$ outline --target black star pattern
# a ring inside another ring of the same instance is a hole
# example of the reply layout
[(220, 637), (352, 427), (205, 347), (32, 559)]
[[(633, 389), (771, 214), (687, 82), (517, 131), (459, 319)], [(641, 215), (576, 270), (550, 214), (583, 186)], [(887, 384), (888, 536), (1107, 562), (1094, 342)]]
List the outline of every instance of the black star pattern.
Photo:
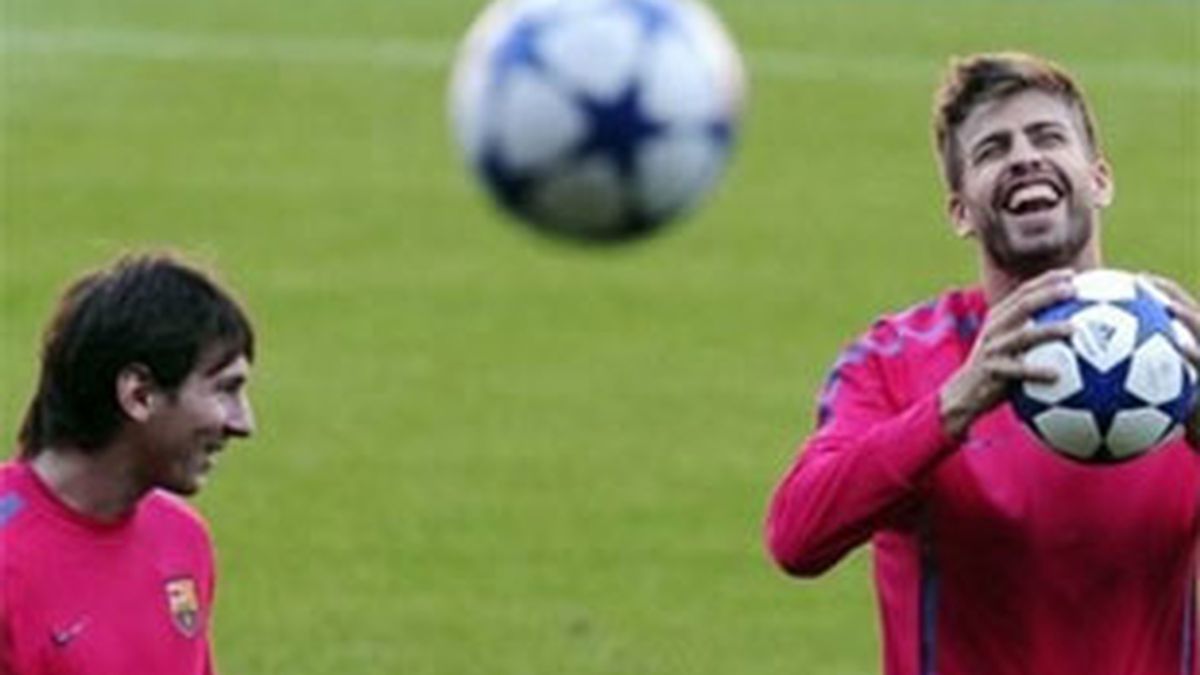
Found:
[(1059, 403), (1057, 407), (1091, 411), (1101, 436), (1106, 436), (1117, 413), (1122, 410), (1148, 406), (1148, 402), (1130, 393), (1125, 385), (1131, 366), (1131, 359), (1125, 359), (1106, 372), (1100, 371), (1085, 359), (1077, 359), (1081, 377), (1088, 386)]
[[(494, 139), (486, 144), (479, 156), (476, 169), (497, 199), (511, 209), (524, 214), (534, 223), (553, 233), (556, 223), (541, 223), (529, 207), (530, 192), (546, 175), (570, 164), (576, 164), (599, 158), (611, 164), (621, 182), (629, 187), (636, 179), (638, 156), (648, 141), (667, 132), (668, 125), (651, 117), (643, 107), (641, 81), (634, 76), (615, 96), (598, 97), (574, 90), (561, 80), (540, 50), (543, 35), (557, 15), (552, 13), (523, 19), (496, 48), (492, 71), (490, 97), (505, 86), (512, 73), (523, 70), (535, 72), (558, 85), (560, 92), (571, 97), (586, 120), (584, 136), (550, 168), (521, 172), (506, 165)], [(646, 213), (634, 203), (627, 203), (614, 229), (573, 231), (573, 237), (618, 241), (647, 231), (675, 213)], [(670, 5), (659, 0), (624, 0), (620, 6), (637, 20), (643, 44), (648, 44), (655, 33), (671, 30), (673, 24), (679, 21)], [(728, 148), (732, 142), (733, 130), (730, 120), (715, 120), (704, 128), (716, 148)]]
[[(1154, 408), (1177, 422), (1183, 419), (1189, 407), (1190, 401), (1186, 391), (1161, 404), (1154, 405), (1130, 391), (1127, 382), (1132, 365), (1132, 358), (1126, 358), (1106, 372), (1102, 372), (1085, 359), (1077, 359), (1081, 380), (1087, 384), (1086, 388), (1055, 404), (1046, 404), (1019, 393), (1011, 398), (1018, 415), (1030, 421), (1040, 414), (1054, 408), (1088, 411), (1092, 414), (1102, 439), (1107, 436), (1117, 414), (1122, 411), (1139, 408)], [(1044, 320), (1063, 320), (1080, 309), (1081, 304), (1109, 304), (1137, 317), (1137, 335), (1135, 341), (1135, 350), (1159, 333), (1170, 341), (1170, 316), (1163, 307), (1142, 289), (1137, 288), (1138, 296), (1131, 300), (1102, 303), (1069, 303), (1075, 305), (1072, 310)], [(1103, 443), (1090, 461), (1109, 463), (1119, 461)], [(1186, 371), (1181, 359), (1180, 370)], [(1186, 372), (1180, 374), (1186, 379)]]
[[(496, 47), (495, 58), (491, 65), (493, 75), (490, 79), (491, 89), (486, 95), (493, 98), (505, 87), (511, 74), (521, 69), (540, 71), (545, 69), (544, 60), (540, 54), (537, 45), (540, 33), (544, 27), (544, 22), (526, 18), (513, 27), (511, 33)], [(520, 211), (534, 177), (510, 170), (502, 160), (498, 144), (494, 138), (483, 148), (476, 168), (495, 197), (508, 207)]]
[(494, 80), (502, 84), (508, 73), (522, 67), (538, 70), (544, 68), (544, 61), (537, 48), (538, 37), (544, 27), (543, 22), (530, 18), (526, 18), (513, 27), (512, 31), (496, 49), (495, 58), (492, 67), (498, 75)]
[(1157, 300), (1139, 285), (1136, 289), (1135, 299), (1108, 303), (1124, 310), (1138, 318), (1138, 333), (1135, 344), (1140, 345), (1156, 333), (1162, 333), (1171, 343), (1171, 318), (1166, 308)]
[(635, 163), (639, 149), (645, 141), (663, 132), (663, 125), (649, 118), (640, 104), (641, 90), (637, 82), (633, 82), (611, 102), (582, 96), (580, 103), (585, 110), (590, 121), (589, 132), (575, 153), (580, 160), (597, 154), (608, 156), (624, 180), (632, 179), (635, 173)]
[(645, 34), (652, 34), (670, 23), (672, 18), (667, 7), (661, 3), (648, 0), (629, 0), (627, 5), (637, 14)]

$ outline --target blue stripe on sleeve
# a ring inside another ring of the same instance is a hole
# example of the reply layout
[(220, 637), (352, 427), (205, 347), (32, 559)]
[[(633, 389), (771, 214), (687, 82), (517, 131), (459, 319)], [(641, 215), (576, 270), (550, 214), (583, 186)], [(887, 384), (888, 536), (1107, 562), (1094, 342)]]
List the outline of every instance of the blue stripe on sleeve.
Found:
[(1196, 642), (1196, 615), (1197, 595), (1196, 579), (1194, 573), (1187, 587), (1188, 597), (1185, 602), (1185, 608), (1183, 626), (1181, 664), (1181, 675), (1191, 675), (1195, 672)]
[(18, 494), (10, 492), (0, 495), (0, 528), (2, 528), (16, 515), (24, 508), (25, 502)]

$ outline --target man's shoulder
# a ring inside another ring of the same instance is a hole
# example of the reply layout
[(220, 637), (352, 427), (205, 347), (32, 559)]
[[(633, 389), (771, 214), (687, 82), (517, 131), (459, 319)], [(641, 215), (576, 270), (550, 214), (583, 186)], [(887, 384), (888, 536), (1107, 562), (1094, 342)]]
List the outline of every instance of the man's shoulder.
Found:
[(900, 310), (881, 315), (864, 335), (860, 343), (861, 347), (881, 356), (892, 356), (916, 348), (933, 348), (946, 341), (958, 342), (972, 339), (982, 322), (986, 309), (982, 292), (976, 288), (949, 290), (935, 297)]
[(14, 461), (0, 463), (0, 531), (14, 526), (19, 520), (18, 516), (27, 509), (31, 497), (27, 478), (28, 468), (26, 464)]
[(0, 462), (0, 489), (12, 489), (19, 480), (20, 476), (24, 474), (27, 469), (27, 464), (14, 460)]
[(167, 530), (179, 535), (196, 537), (208, 542), (210, 537), (208, 525), (202, 515), (195, 508), (182, 498), (162, 490), (156, 489), (147, 494), (139, 506), (139, 518), (150, 527)]

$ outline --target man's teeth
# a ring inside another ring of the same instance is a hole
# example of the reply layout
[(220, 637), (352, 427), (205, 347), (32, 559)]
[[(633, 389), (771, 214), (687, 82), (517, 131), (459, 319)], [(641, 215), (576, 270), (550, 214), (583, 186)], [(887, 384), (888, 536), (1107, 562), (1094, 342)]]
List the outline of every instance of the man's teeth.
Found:
[(1045, 202), (1052, 204), (1058, 201), (1058, 192), (1051, 186), (1044, 183), (1036, 183), (1019, 188), (1011, 193), (1007, 201), (1006, 207), (1012, 211), (1037, 202)]

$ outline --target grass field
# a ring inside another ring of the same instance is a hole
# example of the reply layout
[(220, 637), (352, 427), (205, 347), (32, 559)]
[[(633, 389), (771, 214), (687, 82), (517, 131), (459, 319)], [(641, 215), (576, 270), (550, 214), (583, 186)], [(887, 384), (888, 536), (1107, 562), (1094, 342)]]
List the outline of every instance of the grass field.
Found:
[(40, 326), (66, 279), (131, 247), (170, 246), (217, 267), (247, 301), (262, 335), (253, 391), (261, 434), (228, 453), (200, 505), (212, 522), (222, 560), (216, 638), (224, 674), (666, 675), (859, 674), (877, 670), (877, 634), (866, 553), (861, 551), (819, 582), (791, 582), (773, 569), (761, 549), (761, 521), (767, 496), (811, 423), (814, 391), (840, 347), (877, 315), (974, 278), (974, 254), (946, 226), (926, 128), (931, 90), (949, 54), (1018, 47), (1050, 55), (1079, 74), (1093, 100), (1115, 169), (1118, 199), (1106, 217), (1107, 260), (1117, 267), (1157, 270), (1200, 290), (1200, 9), (1192, 2), (873, 1), (727, 0), (717, 4), (749, 60), (751, 96), (738, 154), (727, 179), (702, 210), (661, 237), (623, 250), (584, 250), (530, 236), (490, 209), (456, 161), (445, 124), (444, 91), (453, 45), (481, 3), (456, 0), (259, 1), (5, 0), (0, 34), (2, 141), (0, 220), (0, 431), (12, 439), (33, 378)]

